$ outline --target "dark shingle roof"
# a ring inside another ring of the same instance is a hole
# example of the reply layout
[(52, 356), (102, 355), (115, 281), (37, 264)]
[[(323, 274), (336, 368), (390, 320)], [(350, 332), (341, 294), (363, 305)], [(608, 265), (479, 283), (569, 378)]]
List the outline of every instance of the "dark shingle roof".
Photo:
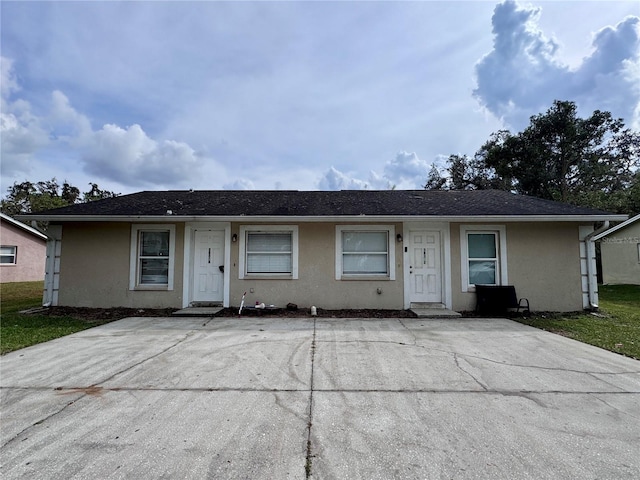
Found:
[(218, 217), (259, 216), (277, 217), (370, 216), (425, 216), (444, 217), (467, 216), (577, 216), (612, 215), (607, 212), (494, 190), (460, 191), (394, 190), (377, 191), (363, 190), (341, 191), (229, 191), (147, 191), (86, 203), (69, 206), (34, 214), (55, 221), (56, 217), (126, 217), (165, 216), (170, 209), (172, 216), (207, 216)]

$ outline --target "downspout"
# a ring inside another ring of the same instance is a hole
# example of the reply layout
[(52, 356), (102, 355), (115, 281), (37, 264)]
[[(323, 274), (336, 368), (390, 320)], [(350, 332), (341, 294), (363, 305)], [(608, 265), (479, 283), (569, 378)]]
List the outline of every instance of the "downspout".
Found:
[(604, 222), (603, 226), (586, 235), (584, 239), (586, 251), (586, 261), (587, 283), (588, 291), (589, 309), (596, 311), (599, 309), (598, 304), (594, 301), (597, 290), (597, 271), (592, 271), (592, 258), (595, 258), (595, 242), (591, 239), (595, 236), (609, 229), (610, 222), (608, 220)]

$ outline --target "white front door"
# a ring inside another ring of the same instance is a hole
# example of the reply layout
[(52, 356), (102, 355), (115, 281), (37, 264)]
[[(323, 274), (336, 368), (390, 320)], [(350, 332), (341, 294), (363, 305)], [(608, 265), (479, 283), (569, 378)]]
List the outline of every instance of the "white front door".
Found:
[(442, 303), (442, 282), (440, 240), (440, 231), (434, 231), (410, 230), (409, 249), (408, 253), (410, 288), (410, 303)]
[(223, 298), (224, 264), (224, 230), (196, 230), (194, 238), (193, 273), (193, 280), (192, 301), (197, 302), (222, 302)]

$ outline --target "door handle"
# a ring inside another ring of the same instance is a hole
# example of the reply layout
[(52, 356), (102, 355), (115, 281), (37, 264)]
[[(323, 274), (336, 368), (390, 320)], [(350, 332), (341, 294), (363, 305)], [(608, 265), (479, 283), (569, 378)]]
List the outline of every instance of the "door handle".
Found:
[(224, 265), (220, 265), (219, 268), (220, 272), (223, 273), (224, 273)]
[(211, 248), (209, 248), (208, 251), (208, 262), (210, 265), (211, 261)]

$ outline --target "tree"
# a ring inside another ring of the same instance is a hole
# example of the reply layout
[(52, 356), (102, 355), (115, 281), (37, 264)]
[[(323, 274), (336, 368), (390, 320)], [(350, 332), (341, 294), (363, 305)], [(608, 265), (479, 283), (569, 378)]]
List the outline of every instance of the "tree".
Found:
[(96, 183), (89, 183), (91, 186), (91, 190), (87, 192), (83, 193), (83, 203), (109, 198), (115, 197), (119, 195), (119, 194), (109, 191), (100, 189)]
[(470, 158), (466, 155), (450, 155), (447, 160), (447, 164), (442, 173), (434, 164), (429, 173), (427, 181), (424, 188), (428, 190), (465, 190), (488, 189), (504, 189), (503, 180), (497, 176), (494, 170), (490, 168), (485, 168), (482, 157), (481, 159), (477, 154), (474, 158)]
[(511, 189), (519, 193), (576, 204), (584, 204), (585, 192), (601, 192), (612, 196), (627, 189), (631, 186), (640, 151), (640, 134), (624, 128), (622, 119), (613, 119), (610, 113), (597, 110), (587, 119), (578, 118), (575, 102), (556, 101), (546, 113), (531, 117), (531, 123), (524, 131), (514, 135), (507, 131), (495, 133), (480, 149), (477, 156), (483, 159), (484, 167), (495, 171)]
[(83, 193), (76, 187), (71, 185), (65, 180), (61, 187), (55, 179), (34, 183), (27, 181), (21, 183), (15, 182), (8, 190), (8, 195), (0, 203), (0, 210), (10, 216), (41, 211), (94, 200), (118, 196), (119, 194), (105, 190), (101, 190), (96, 183), (90, 183), (92, 189)]
[(424, 190), (442, 190), (447, 181), (447, 179), (442, 177), (439, 170), (435, 164), (433, 164), (429, 172), (427, 180), (424, 186)]
[[(610, 113), (597, 110), (587, 119), (578, 118), (576, 103), (567, 101), (556, 101), (547, 112), (531, 117), (529, 126), (515, 135), (506, 129), (494, 133), (471, 159), (465, 155), (451, 155), (441, 177), (447, 179), (438, 187), (444, 189), (501, 189), (528, 195), (621, 213), (632, 213), (640, 210), (640, 180), (638, 167), (640, 163), (640, 133), (624, 127), (623, 119), (614, 119)], [(429, 179), (436, 178), (434, 172), (429, 172)], [(424, 187), (437, 185), (429, 182)]]

